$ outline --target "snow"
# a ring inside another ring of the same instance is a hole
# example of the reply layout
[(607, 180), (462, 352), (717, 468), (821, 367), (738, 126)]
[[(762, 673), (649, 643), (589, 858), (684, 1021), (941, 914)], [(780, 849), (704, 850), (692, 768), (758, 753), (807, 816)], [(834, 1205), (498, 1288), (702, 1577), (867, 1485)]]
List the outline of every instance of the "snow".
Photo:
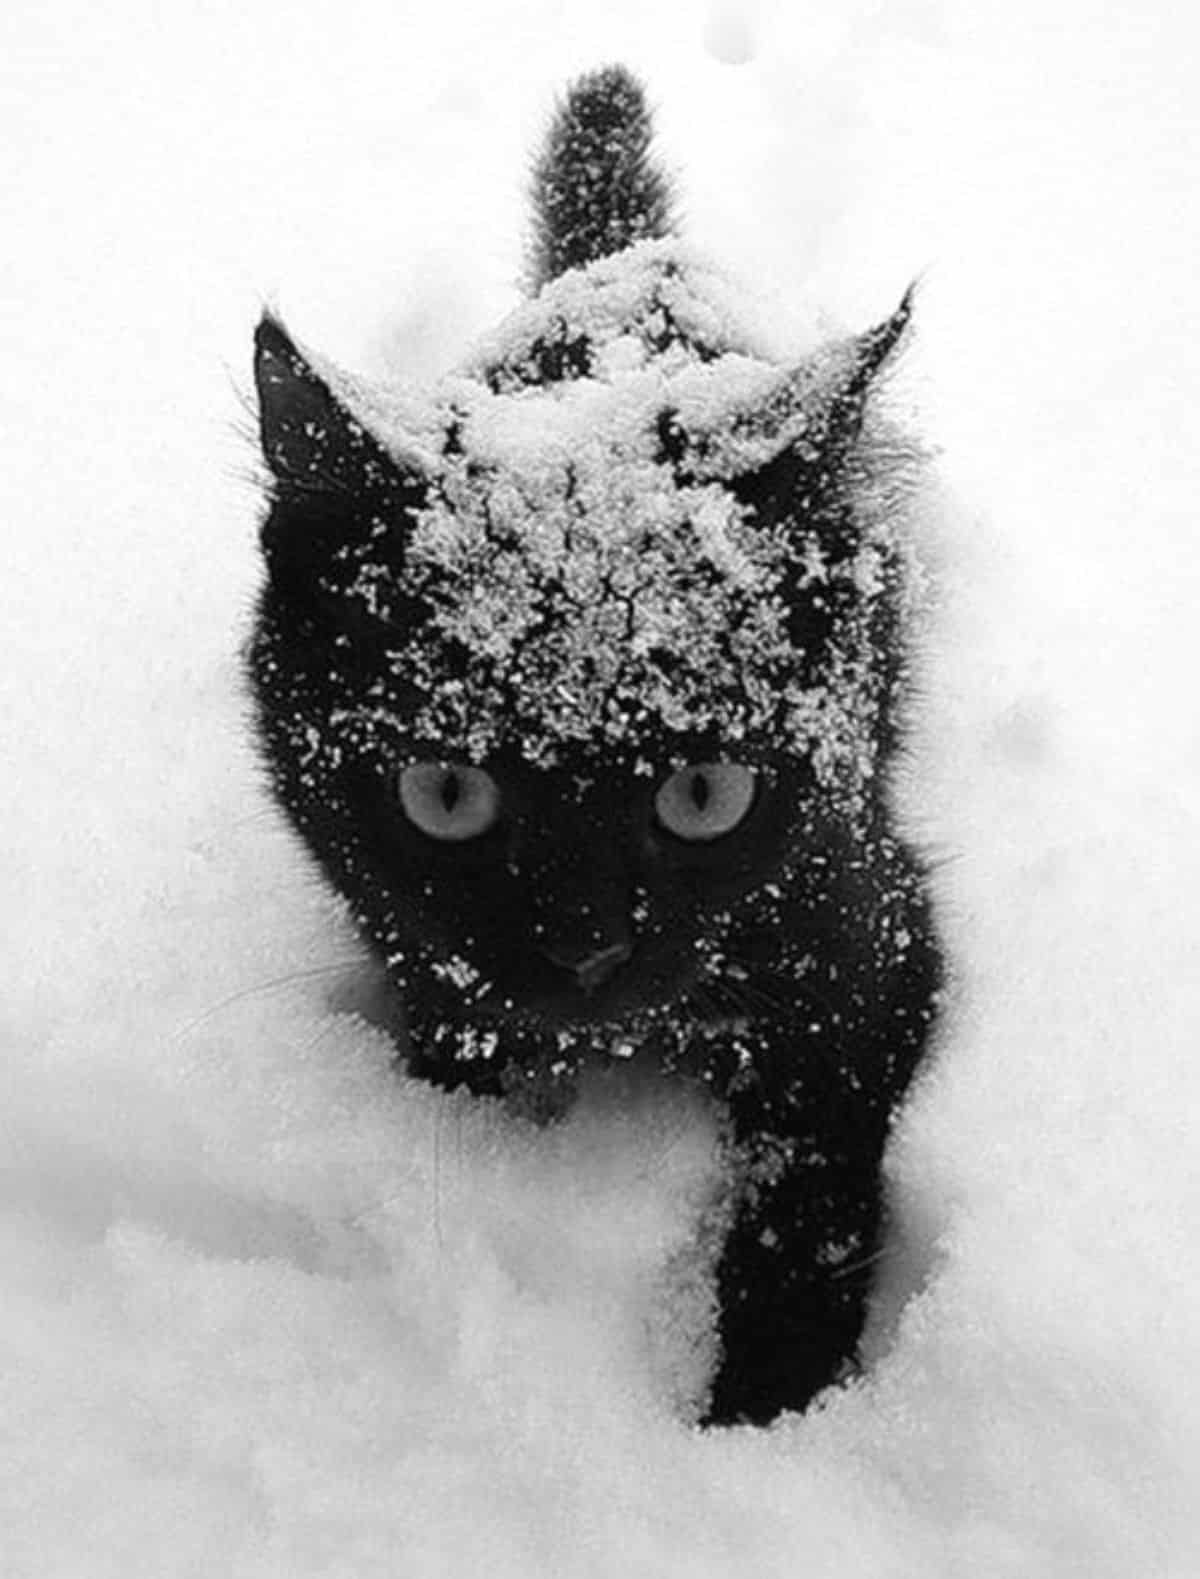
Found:
[[(858, 796), (875, 766), (872, 739), (880, 687), (868, 647), (888, 582), (903, 583), (891, 602), (917, 604), (918, 521), (903, 501), (918, 488), (914, 446), (889, 433), (871, 408), (852, 465), (858, 547), (822, 563), (839, 492), (832, 482), (839, 412), (857, 391), (885, 384), (886, 359), (910, 322), (911, 292), (890, 320), (866, 336), (846, 337), (779, 365), (754, 356), (727, 300), (729, 287), (675, 241), (656, 239), (571, 270), (519, 307), (429, 399), (424, 413), (407, 393), (333, 372), (319, 357), (313, 364), (360, 427), (395, 458), (408, 484), (419, 452), (421, 504), (406, 542), (381, 520), (332, 572), (340, 588), (389, 634), (389, 664), (423, 696), (415, 736), (483, 762), (507, 741), (533, 763), (552, 765), (567, 742), (611, 752), (643, 743), (658, 722), (675, 731), (714, 732), (722, 742), (791, 749), (810, 758), (822, 783), (840, 783), (842, 800)], [(343, 472), (327, 435), (347, 427), (297, 351), (269, 324), (255, 363), (264, 406), (265, 447), (285, 498), (291, 478)], [(730, 482), (759, 470), (788, 447), (806, 460), (812, 524), (804, 535), (752, 517)], [(810, 578), (851, 584), (860, 596), (836, 620), (825, 659), (788, 635), (789, 582), (796, 559)], [(415, 732), (407, 721), (374, 707), (336, 711), (363, 740), (376, 726), (394, 741)], [(413, 605), (431, 610), (413, 629)], [(570, 364), (548, 379), (545, 362)]]
[[(1186, 1576), (1199, 1571), (1200, 1065), (1200, 716), (1193, 704), (1197, 551), (1196, 123), (1187, 18), (1162, 10), (1115, 16), (1094, 1), (865, 4), (557, 7), (541, 0), (442, 10), (346, 4), (88, 8), (61, 0), (6, 13), (6, 209), (19, 215), (0, 263), (5, 342), (2, 607), (5, 1054), (0, 1548), (6, 1576), (556, 1575)], [(706, 1371), (712, 1115), (629, 1065), (548, 1131), (396, 1078), (383, 1037), (328, 1004), (351, 1001), (357, 946), (269, 806), (248, 748), (236, 657), (254, 586), (252, 451), (238, 436), (252, 327), (265, 295), (340, 366), (431, 382), (513, 305), (526, 152), (553, 94), (572, 71), (618, 57), (645, 75), (684, 194), (689, 243), (753, 282), (771, 333), (800, 345), (822, 311), (844, 329), (877, 322), (924, 269), (916, 337), (894, 395), (922, 408), (948, 477), (941, 617), (927, 644), (907, 805), (934, 850), (956, 986), (936, 1058), (903, 1120), (890, 1162), (898, 1211), (862, 1382), (768, 1431), (695, 1432), (688, 1423)]]

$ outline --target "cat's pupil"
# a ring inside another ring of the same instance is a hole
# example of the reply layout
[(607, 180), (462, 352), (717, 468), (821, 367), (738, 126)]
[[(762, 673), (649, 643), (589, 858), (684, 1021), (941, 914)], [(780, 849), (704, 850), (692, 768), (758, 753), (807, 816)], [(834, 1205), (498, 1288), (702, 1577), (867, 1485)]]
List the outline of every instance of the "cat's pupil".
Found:
[(462, 787), (459, 776), (453, 772), (448, 772), (443, 775), (440, 786), (440, 797), (443, 808), (448, 814), (453, 812), (461, 797)]
[(691, 798), (697, 811), (702, 813), (706, 808), (711, 797), (711, 789), (706, 775), (697, 773), (692, 776), (690, 787)]

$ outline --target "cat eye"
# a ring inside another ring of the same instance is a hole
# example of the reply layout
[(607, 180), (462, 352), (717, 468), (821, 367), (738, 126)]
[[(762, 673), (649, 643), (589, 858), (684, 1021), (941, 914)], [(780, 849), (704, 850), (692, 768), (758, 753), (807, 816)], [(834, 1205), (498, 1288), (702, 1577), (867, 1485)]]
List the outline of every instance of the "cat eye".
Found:
[(478, 837), (493, 826), (499, 814), (500, 797), (497, 785), (487, 772), (472, 765), (425, 763), (410, 764), (399, 776), (399, 794), (402, 807), (410, 821), (429, 837), (446, 842), (459, 842)]
[(703, 763), (690, 765), (672, 775), (659, 789), (655, 798), (655, 813), (662, 827), (680, 839), (696, 842), (712, 841), (729, 833), (741, 823), (749, 811), (755, 797), (756, 777), (751, 769), (735, 763)]

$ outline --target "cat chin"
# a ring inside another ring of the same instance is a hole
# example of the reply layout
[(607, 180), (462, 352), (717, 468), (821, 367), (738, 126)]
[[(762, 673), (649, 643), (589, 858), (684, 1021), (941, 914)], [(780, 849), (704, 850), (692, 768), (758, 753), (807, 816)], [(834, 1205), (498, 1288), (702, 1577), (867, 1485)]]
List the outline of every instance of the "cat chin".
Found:
[(648, 991), (644, 982), (614, 981), (590, 990), (562, 988), (552, 994), (521, 996), (494, 991), (464, 1007), (463, 1020), (494, 1031), (510, 1030), (552, 1037), (572, 1037), (601, 1044), (623, 1037), (636, 1040), (667, 1025), (690, 1029), (703, 1018), (689, 1001), (689, 982), (683, 981), (657, 993)]
[(438, 1023), (436, 1040), (452, 1050), (455, 1061), (474, 1062), (480, 1058), (532, 1068), (563, 1060), (573, 1063), (652, 1060), (665, 1067), (678, 1063), (684, 1048), (750, 1030), (752, 1024), (745, 1016), (703, 1014), (687, 1001), (675, 1000), (664, 1004), (605, 1014), (576, 1015), (560, 1010), (517, 1008), (492, 1014), (480, 1013), (480, 1004), (461, 1014), (448, 1014)]
[(603, 1010), (581, 997), (578, 1012), (569, 1005), (535, 1005), (505, 1009), (499, 1005), (490, 1011), (487, 1003), (474, 1005), (454, 1022), (481, 1035), (492, 1034), (506, 1040), (510, 1037), (565, 1046), (574, 1044), (603, 1052), (620, 1043), (638, 1044), (655, 1032), (660, 1033), (665, 1025), (690, 1025), (691, 1017), (683, 1013), (679, 1005), (671, 1003), (662, 1006)]
[(408, 1072), (448, 1090), (467, 1089), (477, 1096), (499, 1099), (511, 1115), (543, 1126), (570, 1112), (582, 1082), (618, 1074), (633, 1079), (679, 1077), (725, 1090), (736, 1070), (743, 1066), (746, 1046), (753, 1043), (753, 1026), (747, 1021), (728, 1018), (696, 1022), (679, 1013), (643, 1014), (606, 1022), (548, 1022), (540, 1016), (511, 1017), (505, 1022), (474, 1022), (463, 1019), (445, 1019), (426, 1024), (409, 1052)]

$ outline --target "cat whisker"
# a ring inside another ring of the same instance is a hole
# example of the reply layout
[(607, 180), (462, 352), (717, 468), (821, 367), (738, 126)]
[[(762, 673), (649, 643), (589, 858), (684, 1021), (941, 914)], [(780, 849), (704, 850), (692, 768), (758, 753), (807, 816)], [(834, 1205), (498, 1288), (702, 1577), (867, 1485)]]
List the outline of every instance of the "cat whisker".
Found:
[(688, 987), (683, 999), (683, 1005), (699, 1010), (701, 1020), (719, 1020), (723, 1013), (722, 997), (728, 996), (725, 990), (727, 984), (714, 979), (702, 982), (695, 982)]
[[(800, 1012), (811, 1003), (825, 1012), (831, 1031), (839, 1022), (833, 1006), (824, 995), (801, 978), (775, 978), (773, 972), (764, 976), (760, 973), (753, 979), (721, 979), (720, 986), (730, 1002), (741, 1004), (745, 1017), (751, 1020), (799, 1020)], [(805, 1052), (819, 1057), (833, 1073), (841, 1073), (842, 1065), (837, 1040), (822, 1036), (805, 1039)], [(773, 979), (786, 980), (786, 992), (780, 988), (773, 991), (771, 985)]]
[(927, 875), (941, 872), (957, 865), (962, 862), (966, 853), (960, 849), (949, 849), (938, 851), (926, 850), (922, 852), (921, 860), (922, 868)]
[(785, 973), (776, 968), (769, 967), (746, 956), (730, 955), (730, 963), (745, 970), (749, 974), (739, 984), (779, 1011), (793, 1012), (804, 1002), (815, 1004), (832, 1017), (835, 1007), (829, 996), (806, 975)]
[(855, 1275), (875, 1266), (880, 1262), (888, 1258), (892, 1252), (884, 1244), (866, 1255), (848, 1262), (838, 1267), (830, 1273), (831, 1280), (841, 1280)]
[(239, 830), (249, 825), (265, 821), (279, 821), (279, 814), (275, 806), (267, 804), (257, 810), (239, 818), (234, 819), (227, 825), (230, 830)]
[(187, 1022), (173, 1034), (168, 1045), (174, 1047), (208, 1023), (216, 1016), (238, 1003), (303, 982), (337, 974), (362, 967), (363, 959), (357, 958), (291, 972), (233, 992)]
[(783, 994), (772, 992), (766, 984), (749, 976), (724, 976), (717, 979), (716, 983), (729, 1000), (759, 1017), (764, 1015), (774, 1016), (786, 1009), (787, 1004)]

